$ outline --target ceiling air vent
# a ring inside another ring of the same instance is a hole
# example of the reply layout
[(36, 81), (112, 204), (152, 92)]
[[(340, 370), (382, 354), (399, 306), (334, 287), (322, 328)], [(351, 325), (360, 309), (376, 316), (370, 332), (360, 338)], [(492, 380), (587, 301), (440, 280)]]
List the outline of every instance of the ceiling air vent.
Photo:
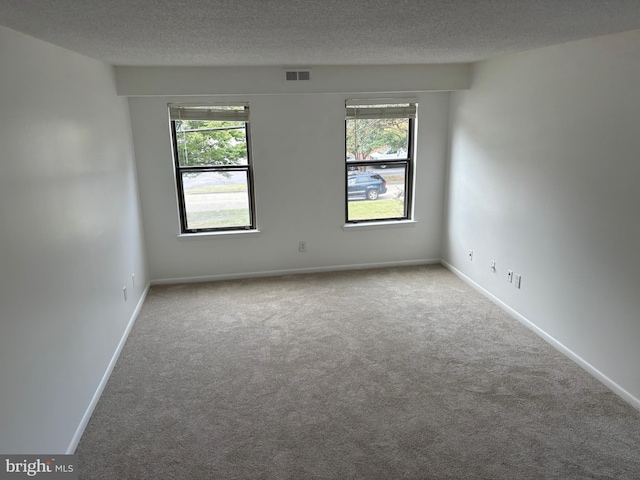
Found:
[(285, 70), (285, 81), (310, 81), (310, 70)]

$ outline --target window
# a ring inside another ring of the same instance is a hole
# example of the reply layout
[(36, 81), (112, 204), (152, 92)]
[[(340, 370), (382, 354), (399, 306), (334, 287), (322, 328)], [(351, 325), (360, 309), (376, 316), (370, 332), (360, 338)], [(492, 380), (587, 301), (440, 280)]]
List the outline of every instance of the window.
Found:
[(170, 115), (181, 229), (182, 233), (214, 232), (219, 231), (247, 230), (255, 228), (255, 215), (249, 127), (249, 104), (235, 105), (184, 105), (170, 104), (169, 110)]
[(379, 103), (347, 101), (346, 106), (346, 219), (347, 223), (404, 220), (410, 220), (413, 180), (414, 125), (417, 109), (416, 103)]

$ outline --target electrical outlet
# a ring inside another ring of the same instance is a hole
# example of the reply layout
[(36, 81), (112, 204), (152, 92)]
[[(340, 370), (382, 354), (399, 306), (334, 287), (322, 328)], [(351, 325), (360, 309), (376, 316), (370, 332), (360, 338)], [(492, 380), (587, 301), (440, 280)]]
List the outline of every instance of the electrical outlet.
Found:
[(307, 252), (306, 241), (299, 241), (299, 252)]
[(514, 274), (514, 286), (519, 289), (521, 285), (521, 275), (517, 274)]
[(124, 299), (125, 303), (127, 300), (127, 287), (125, 287), (127, 286), (123, 287), (123, 291)]
[(495, 261), (491, 261), (491, 271), (495, 273), (496, 271), (496, 263)]
[(513, 279), (513, 271), (509, 270), (508, 269), (507, 277), (507, 281), (510, 283), (512, 283)]
[(473, 261), (473, 250), (469, 250), (468, 253), (468, 255), (469, 261)]

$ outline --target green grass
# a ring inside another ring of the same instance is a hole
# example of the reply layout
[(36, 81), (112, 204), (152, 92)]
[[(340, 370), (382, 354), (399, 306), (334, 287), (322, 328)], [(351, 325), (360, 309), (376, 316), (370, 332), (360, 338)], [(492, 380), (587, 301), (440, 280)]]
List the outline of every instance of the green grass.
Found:
[(210, 211), (192, 212), (188, 212), (187, 217), (187, 224), (189, 229), (214, 228), (224, 227), (245, 226), (250, 224), (249, 213), (247, 209), (229, 209), (231, 210)]
[(227, 185), (218, 185), (196, 188), (185, 191), (185, 194), (195, 194), (210, 193), (227, 192), (231, 192), (246, 191), (247, 189), (245, 184), (231, 184)]
[(380, 199), (372, 201), (363, 200), (349, 201), (348, 205), (349, 221), (359, 220), (366, 220), (404, 217), (404, 201), (401, 199), (391, 199), (385, 200)]

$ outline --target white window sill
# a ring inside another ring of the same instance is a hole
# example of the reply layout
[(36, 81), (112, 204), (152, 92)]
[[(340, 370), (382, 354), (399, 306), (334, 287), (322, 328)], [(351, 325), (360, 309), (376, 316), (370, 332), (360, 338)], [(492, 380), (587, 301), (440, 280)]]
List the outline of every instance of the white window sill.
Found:
[(261, 232), (255, 228), (250, 230), (235, 230), (225, 231), (211, 232), (189, 233), (178, 234), (177, 237), (180, 240), (199, 239), (203, 239), (215, 237), (240, 235), (251, 234), (258, 234)]
[(373, 222), (349, 223), (344, 225), (342, 229), (346, 231), (354, 229), (381, 229), (410, 227), (414, 227), (418, 223), (414, 220), (399, 220), (401, 221)]

